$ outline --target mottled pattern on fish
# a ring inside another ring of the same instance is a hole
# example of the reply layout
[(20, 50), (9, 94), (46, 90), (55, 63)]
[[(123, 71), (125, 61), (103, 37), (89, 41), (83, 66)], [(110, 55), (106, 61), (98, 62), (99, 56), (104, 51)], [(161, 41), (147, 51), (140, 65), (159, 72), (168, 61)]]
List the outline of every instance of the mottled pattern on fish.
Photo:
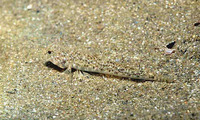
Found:
[(123, 62), (117, 62), (113, 60), (108, 59), (110, 58), (100, 59), (97, 55), (86, 53), (84, 51), (84, 53), (76, 51), (67, 51), (65, 52), (53, 53), (58, 55), (54, 56), (52, 55), (49, 61), (50, 61), (59, 66), (66, 68), (66, 70), (70, 70), (71, 68), (82, 71), (96, 73), (109, 75), (117, 77), (125, 78), (129, 79), (145, 81), (152, 81), (169, 82), (173, 82), (173, 80), (169, 78), (168, 77), (168, 76), (163, 77), (161, 76), (157, 77), (156, 75), (150, 75), (152, 76), (146, 75), (138, 70), (138, 67), (134, 67), (134, 65), (132, 66), (123, 64)]

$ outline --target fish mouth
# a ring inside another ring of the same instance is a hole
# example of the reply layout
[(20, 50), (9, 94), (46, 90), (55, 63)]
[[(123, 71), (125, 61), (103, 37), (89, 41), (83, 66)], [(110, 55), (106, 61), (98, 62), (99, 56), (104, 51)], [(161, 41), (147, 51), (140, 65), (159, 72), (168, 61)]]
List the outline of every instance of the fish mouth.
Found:
[(56, 65), (50, 61), (47, 61), (47, 63), (46, 61), (44, 65), (49, 68), (53, 69), (60, 72), (64, 72), (67, 68), (62, 68)]

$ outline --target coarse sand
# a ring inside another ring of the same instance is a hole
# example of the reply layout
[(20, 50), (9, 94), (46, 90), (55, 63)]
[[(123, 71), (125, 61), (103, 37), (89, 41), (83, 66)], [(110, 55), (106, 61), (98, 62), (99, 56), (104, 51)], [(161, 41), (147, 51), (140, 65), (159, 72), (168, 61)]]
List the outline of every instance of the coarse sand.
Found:
[[(103, 119), (200, 119), (200, 24), (200, 1), (198, 0), (95, 0), (23, 0), (0, 0), (0, 7), (0, 86), (1, 97), (0, 102), (0, 119)], [(91, 64), (98, 68), (104, 66), (108, 69), (121, 70), (143, 76), (159, 79), (167, 77), (173, 80), (173, 83), (152, 81), (137, 81), (120, 78), (102, 74), (97, 75), (79, 71), (72, 73), (61, 73), (55, 70), (47, 68), (44, 63), (49, 60), (62, 67), (63, 63), (68, 61), (70, 57), (74, 63), (82, 65)], [(75, 60), (86, 60), (86, 62), (80, 63)]]

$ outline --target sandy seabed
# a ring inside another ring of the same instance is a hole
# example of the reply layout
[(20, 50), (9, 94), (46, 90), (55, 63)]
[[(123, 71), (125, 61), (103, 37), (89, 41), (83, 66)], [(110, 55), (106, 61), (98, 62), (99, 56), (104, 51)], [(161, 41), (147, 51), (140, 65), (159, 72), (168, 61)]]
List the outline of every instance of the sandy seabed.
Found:
[[(44, 0), (0, 0), (0, 7), (0, 66), (1, 96), (0, 119), (200, 119), (200, 30), (200, 26), (194, 26), (194, 24), (200, 21), (200, 2), (197, 0), (165, 0), (155, 1), (144, 0), (140, 1), (136, 0), (112, 0), (108, 1), (104, 0), (62, 0), (58, 1)], [(62, 65), (63, 60), (70, 60), (65, 55), (75, 59), (80, 58), (89, 59), (92, 64), (96, 62), (107, 63), (115, 63), (113, 68), (117, 68), (118, 65), (130, 72), (131, 70), (140, 75), (149, 77), (156, 76), (156, 79), (162, 79), (164, 76), (176, 81), (172, 83), (164, 82), (142, 82), (104, 75), (92, 75), (81, 71), (77, 71), (72, 74), (61, 73), (43, 66), (48, 59), (53, 59), (56, 64)], [(169, 49), (175, 51), (172, 53), (166, 53), (167, 45), (175, 41), (174, 47)], [(87, 55), (98, 57), (100, 61), (93, 61)]]

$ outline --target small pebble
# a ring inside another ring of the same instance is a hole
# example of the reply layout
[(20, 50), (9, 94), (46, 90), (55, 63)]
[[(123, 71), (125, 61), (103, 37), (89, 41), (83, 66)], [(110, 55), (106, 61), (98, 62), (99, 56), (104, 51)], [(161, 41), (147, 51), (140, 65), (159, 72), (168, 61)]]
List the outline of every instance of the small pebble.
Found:
[(194, 22), (194, 26), (199, 26), (200, 25), (200, 21), (199, 21), (195, 23)]
[(175, 46), (176, 41), (172, 41), (174, 42), (169, 43), (166, 47), (170, 49), (173, 48), (174, 44)]
[(32, 4), (31, 4), (27, 6), (27, 10), (33, 9), (32, 8)]
[(165, 49), (165, 55), (170, 55), (175, 52), (175, 49)]

